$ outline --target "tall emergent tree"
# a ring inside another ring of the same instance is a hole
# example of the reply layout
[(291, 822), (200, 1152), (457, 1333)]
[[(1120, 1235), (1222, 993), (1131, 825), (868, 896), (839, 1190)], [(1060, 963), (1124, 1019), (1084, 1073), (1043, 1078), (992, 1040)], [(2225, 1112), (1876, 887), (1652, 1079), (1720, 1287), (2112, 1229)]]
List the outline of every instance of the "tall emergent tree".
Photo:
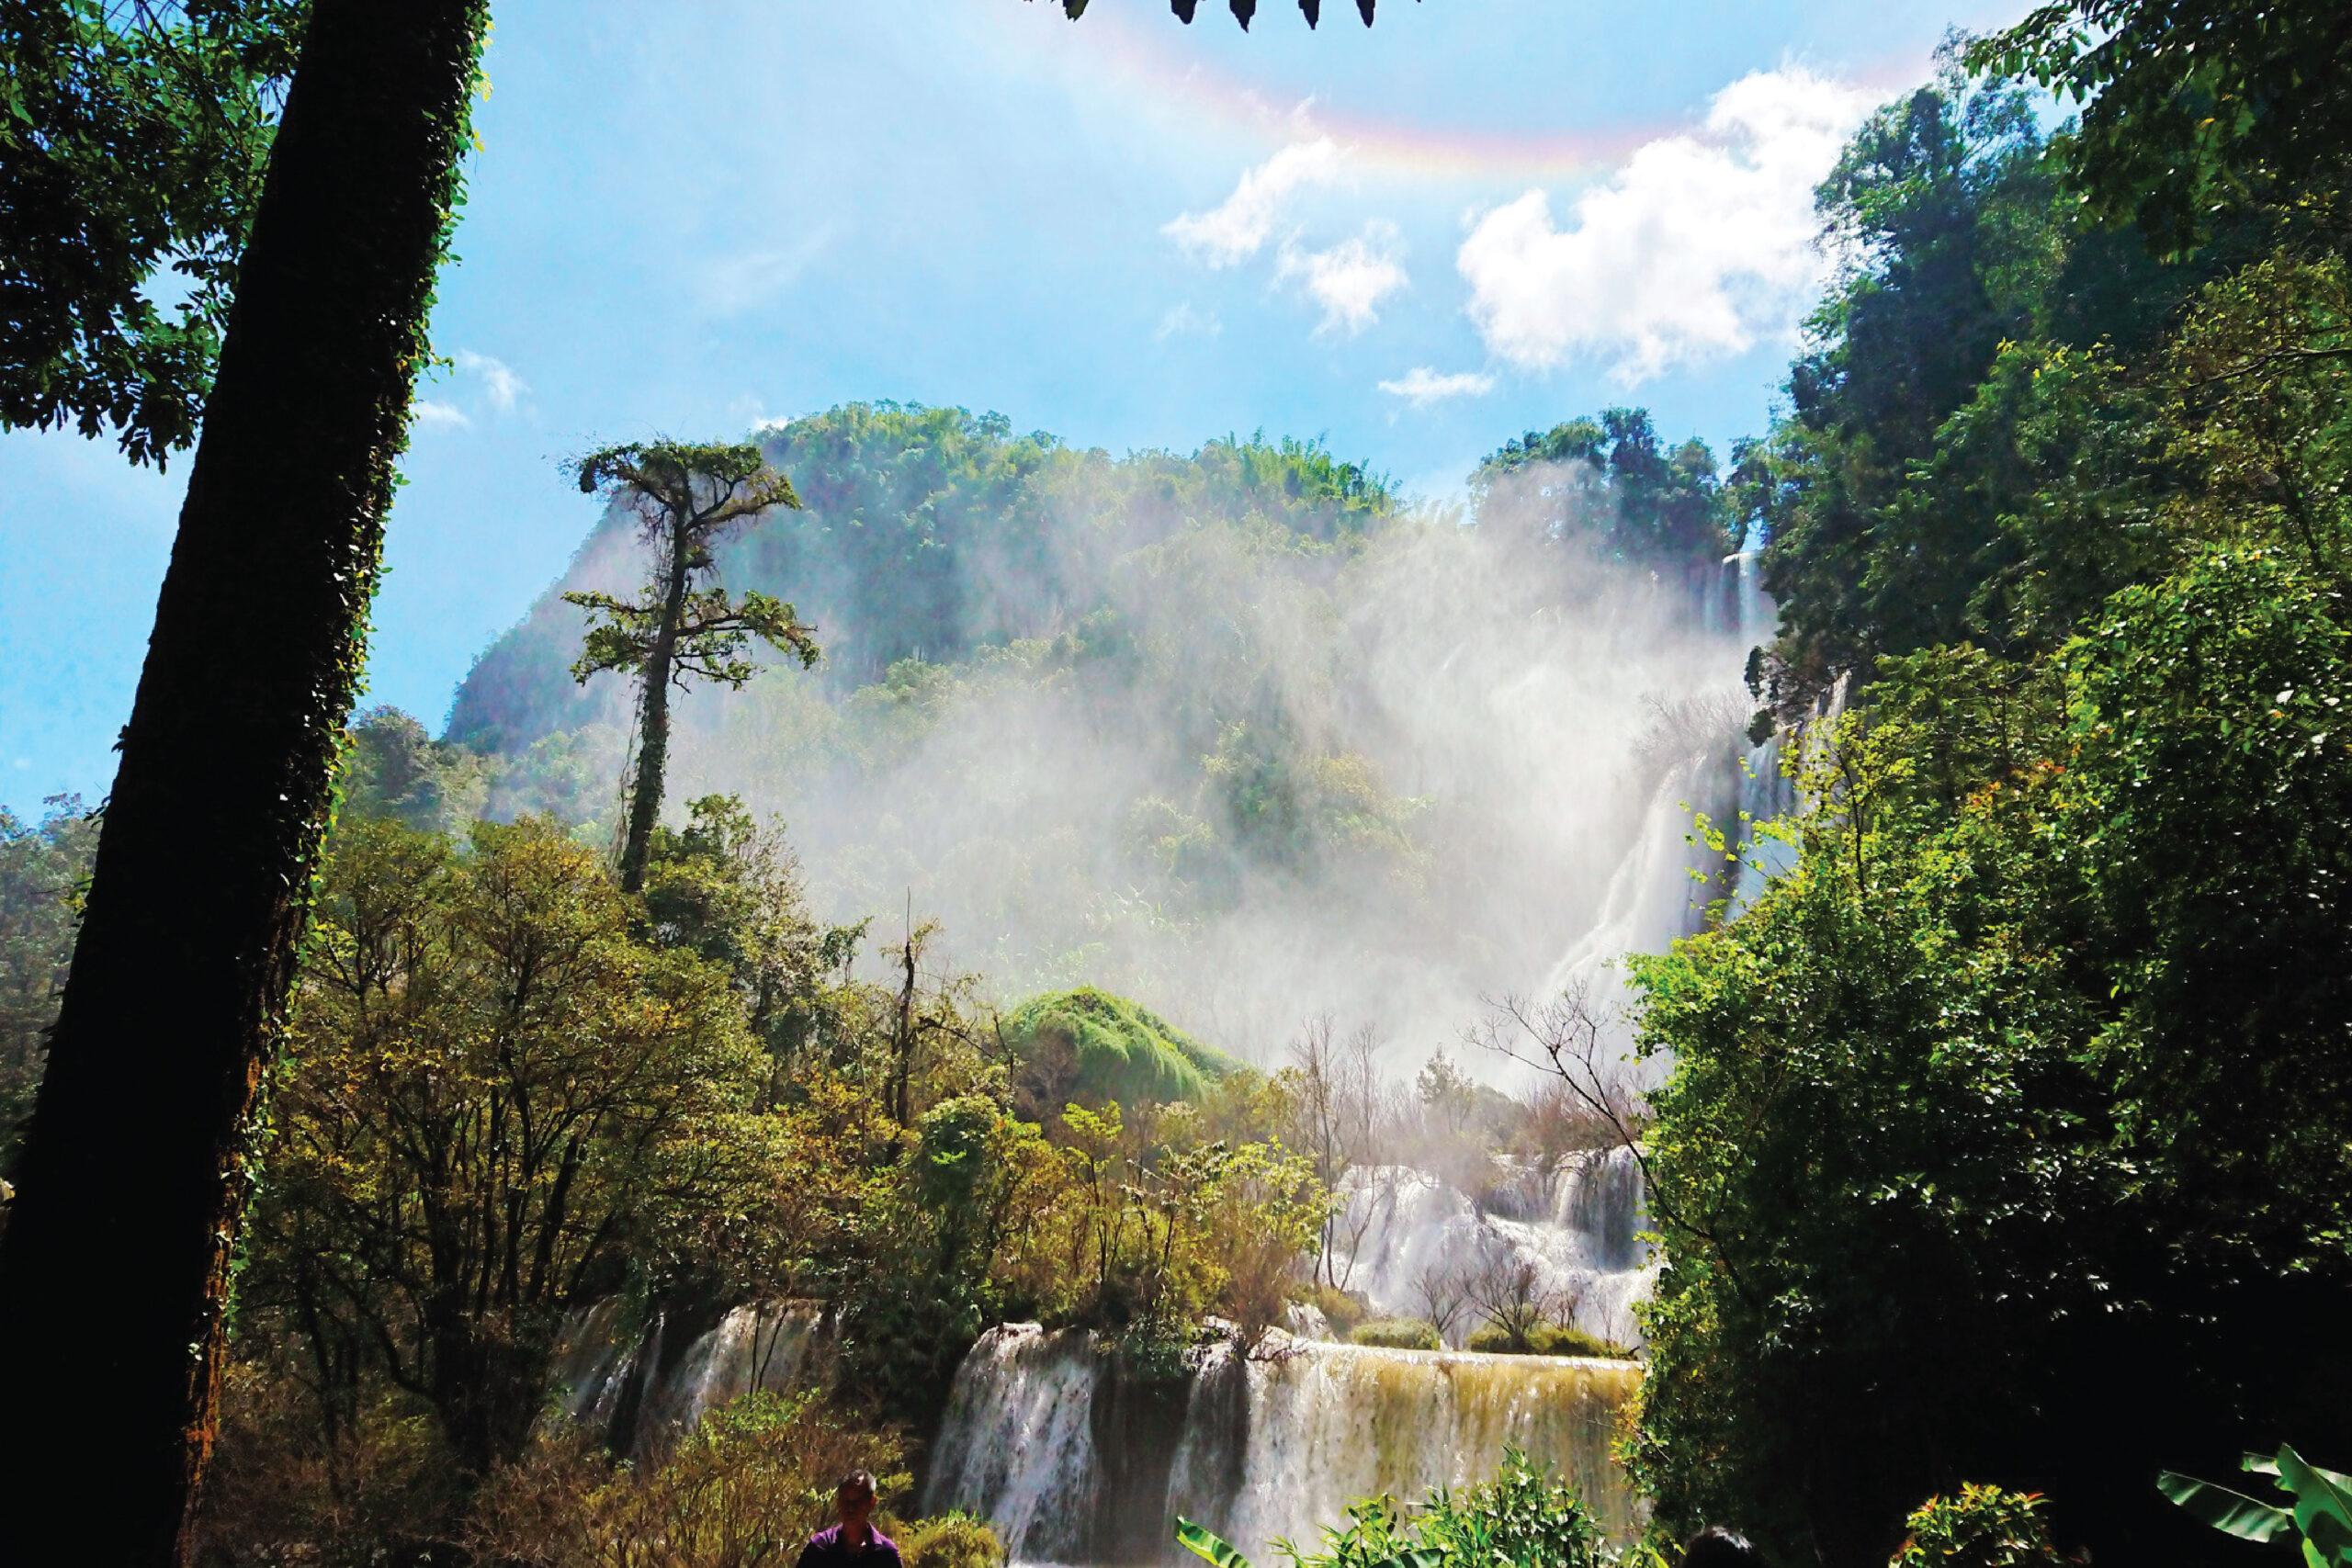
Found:
[(578, 459), (578, 480), (582, 492), (613, 494), (635, 512), (644, 539), (656, 552), (653, 574), (634, 601), (602, 592), (568, 592), (564, 599), (598, 617), (571, 671), (581, 683), (604, 671), (637, 672), (641, 685), (635, 773), (619, 867), (625, 891), (640, 892), (662, 795), (670, 725), (670, 687), (695, 676), (739, 689), (757, 670), (743, 652), (755, 635), (811, 667), (820, 653), (810, 627), (798, 620), (793, 605), (752, 590), (737, 604), (717, 580), (713, 547), (774, 506), (800, 506), (787, 477), (769, 467), (759, 446), (657, 442), (605, 447)]
[[(315, 0), (245, 246), (157, 617), (97, 849), (94, 877), (0, 1247), (0, 1372), (11, 1416), (0, 1424), (0, 1524), (8, 1562), (164, 1568), (187, 1555), (192, 1506), (212, 1443), (225, 1303), (248, 1177), (256, 1091), (279, 1023), (328, 808), (331, 773), (361, 667), (366, 621), (433, 288), (457, 197), (489, 0)], [(13, 313), (0, 321), (9, 356), (34, 352)], [(105, 1506), (86, 1506), (91, 1476), (104, 1476)]]

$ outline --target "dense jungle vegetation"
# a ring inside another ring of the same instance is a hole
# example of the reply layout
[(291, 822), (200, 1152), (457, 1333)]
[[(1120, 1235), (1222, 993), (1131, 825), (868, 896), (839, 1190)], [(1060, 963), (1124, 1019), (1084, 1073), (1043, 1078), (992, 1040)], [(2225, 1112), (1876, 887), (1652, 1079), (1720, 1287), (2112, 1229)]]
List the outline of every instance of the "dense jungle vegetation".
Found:
[[(1740, 918), (1636, 964), (1643, 1049), (1669, 1063), (1646, 1153), (1668, 1264), (1648, 1317), (1651, 1361), (1634, 1461), (1668, 1522), (1740, 1521), (1781, 1562), (1881, 1560), (1917, 1499), (1969, 1481), (2046, 1492), (2059, 1543), (2129, 1562), (2198, 1562), (2232, 1548), (2172, 1511), (2152, 1483), (2160, 1467), (2225, 1472), (2240, 1450), (2352, 1453), (2345, 1359), (2326, 1349), (2352, 1286), (2346, 1214), (2352, 922), (2343, 826), (2352, 795), (2346, 600), (2352, 434), (2342, 15), (2220, 7), (2094, 7), (2096, 49), (2049, 11), (1873, 117), (1818, 194), (1822, 222), (1847, 264), (1788, 379), (1786, 413), (1745, 459), (1781, 630), (1750, 666), (1762, 732), (1783, 723), (1811, 808), (1775, 828), (1802, 855)], [(2103, 89), (2081, 118), (2055, 125), (2002, 68)]]

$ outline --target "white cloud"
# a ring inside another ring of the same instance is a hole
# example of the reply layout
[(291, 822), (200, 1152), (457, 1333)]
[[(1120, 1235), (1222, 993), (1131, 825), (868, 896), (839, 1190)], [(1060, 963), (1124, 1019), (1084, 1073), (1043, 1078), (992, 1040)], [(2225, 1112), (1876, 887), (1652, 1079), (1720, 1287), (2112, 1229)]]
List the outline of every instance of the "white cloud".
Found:
[(1479, 218), (1458, 253), (1458, 267), (1472, 289), (1469, 314), (1490, 351), (1524, 368), (1548, 368), (1574, 356), (1606, 360), (1622, 384), (1635, 384), (1674, 365), (1745, 352), (1761, 337), (1790, 334), (1823, 279), (1827, 264), (1815, 247), (1812, 194), (1873, 101), (1863, 90), (1792, 69), (1750, 74), (1718, 93), (1701, 130), (1655, 141), (1638, 148), (1613, 177), (1577, 197), (1566, 228), (1555, 228), (1545, 194), (1537, 189)]
[(1232, 265), (1255, 254), (1271, 238), (1284, 205), (1295, 192), (1311, 186), (1329, 184), (1340, 175), (1341, 150), (1329, 137), (1291, 143), (1241, 175), (1232, 195), (1222, 205), (1203, 214), (1183, 214), (1164, 226), (1162, 231), (1214, 269)]
[(1396, 237), (1394, 226), (1375, 220), (1360, 234), (1325, 251), (1306, 253), (1284, 247), (1277, 277), (1301, 279), (1307, 292), (1322, 306), (1325, 315), (1317, 332), (1345, 331), (1351, 337), (1376, 321), (1379, 301), (1408, 286), (1408, 278), (1395, 256)]
[(1153, 333), (1154, 341), (1163, 342), (1173, 336), (1196, 334), (1213, 338), (1222, 334), (1222, 322), (1215, 311), (1201, 312), (1187, 302), (1177, 305), (1165, 313)]
[(464, 428), (470, 426), (471, 421), (455, 405), (426, 400), (418, 400), (412, 405), (414, 423), (422, 426), (447, 426)]
[(460, 370), (477, 373), (481, 377), (486, 393), (492, 405), (502, 412), (512, 411), (519, 396), (529, 391), (527, 384), (514, 371), (500, 360), (468, 350), (460, 350), (455, 358)]
[(1469, 372), (1441, 374), (1429, 367), (1417, 367), (1395, 380), (1382, 380), (1377, 384), (1380, 390), (1407, 400), (1417, 409), (1437, 401), (1463, 396), (1482, 396), (1492, 389), (1496, 379), (1490, 375)]
[(729, 315), (768, 305), (800, 278), (840, 233), (839, 224), (829, 219), (801, 235), (790, 244), (712, 258), (702, 265), (697, 277), (698, 294), (705, 308), (718, 315)]

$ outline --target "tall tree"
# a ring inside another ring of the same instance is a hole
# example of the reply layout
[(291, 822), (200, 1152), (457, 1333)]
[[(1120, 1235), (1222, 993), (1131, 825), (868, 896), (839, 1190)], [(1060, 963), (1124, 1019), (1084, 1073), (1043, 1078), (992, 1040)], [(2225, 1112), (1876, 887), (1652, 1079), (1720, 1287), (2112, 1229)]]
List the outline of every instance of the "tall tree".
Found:
[[(157, 616), (99, 843), (91, 889), (0, 1249), (0, 1331), (12, 1418), (0, 1424), (0, 1510), (12, 1562), (159, 1566), (185, 1560), (194, 1498), (212, 1441), (224, 1308), (248, 1176), (254, 1096), (281, 1014), (329, 805), (329, 779), (362, 662), (367, 615), (436, 268), (451, 226), (488, 0), (315, 0), (246, 247)], [(106, 1476), (106, 1506), (86, 1506), (91, 1474)]]
[(638, 747), (620, 871), (625, 891), (640, 892), (662, 800), (670, 733), (670, 690), (695, 676), (739, 689), (757, 670), (743, 653), (753, 636), (793, 654), (806, 669), (820, 657), (812, 628), (798, 620), (794, 606), (752, 590), (737, 604), (716, 578), (714, 547), (771, 508), (800, 506), (787, 477), (769, 467), (759, 446), (657, 442), (606, 447), (580, 458), (576, 474), (582, 492), (610, 494), (636, 513), (642, 536), (656, 553), (652, 575), (634, 601), (602, 592), (568, 592), (563, 598), (597, 616), (571, 673), (581, 683), (605, 671), (634, 671), (640, 680)]

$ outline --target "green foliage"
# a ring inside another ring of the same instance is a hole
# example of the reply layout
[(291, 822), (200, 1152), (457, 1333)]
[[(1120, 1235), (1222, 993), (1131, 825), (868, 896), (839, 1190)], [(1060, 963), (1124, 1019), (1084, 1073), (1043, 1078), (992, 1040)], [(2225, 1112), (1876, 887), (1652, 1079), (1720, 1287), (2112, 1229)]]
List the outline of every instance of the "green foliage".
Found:
[[(193, 0), (178, 6), (127, 7), (96, 0), (10, 0), (0, 7), (0, 290), (7, 300), (6, 343), (0, 345), (0, 426), (49, 428), (71, 423), (92, 438), (110, 425), (130, 459), (158, 465), (194, 440), (210, 383), (237, 270), (307, 12), (300, 0)], [(185, 291), (175, 309), (155, 300), (175, 288)]]
[(1018, 1088), (1045, 1113), (1070, 1100), (1088, 1104), (1199, 1101), (1240, 1065), (1220, 1052), (1193, 1039), (1135, 1002), (1091, 987), (1034, 998), (1016, 1008), (1001, 1021), (1001, 1038), (1019, 1061)]
[(2243, 1345), (2291, 1323), (2317, 1326), (2351, 1277), (2344, 1165), (2348, 852), (2335, 827), (2352, 806), (2352, 752), (2335, 716), (2352, 685), (2339, 590), (2277, 548), (2207, 550), (2162, 582), (2121, 592), (2064, 657), (2017, 668), (1963, 649), (1883, 662), (1871, 709), (1822, 748), (1807, 792), (1830, 805), (1795, 827), (1801, 862), (1739, 920), (1634, 967), (1645, 990), (1645, 1045), (1674, 1055), (1647, 1154), (1668, 1260), (1646, 1321), (1651, 1358), (1636, 1462), (1670, 1521), (1736, 1516), (1776, 1549), (1857, 1558), (1934, 1476), (1928, 1451), (1962, 1470), (2037, 1472), (2107, 1532), (2153, 1531), (2129, 1475), (2223, 1429), (2238, 1409), (2333, 1431), (2344, 1410), (2337, 1382), (2248, 1364)]
[(1459, 1491), (1441, 1487), (1409, 1508), (1390, 1497), (1360, 1500), (1349, 1505), (1343, 1525), (1323, 1527), (1320, 1549), (1300, 1550), (1285, 1540), (1275, 1545), (1298, 1568), (1600, 1568), (1609, 1556), (1602, 1532), (1576, 1494), (1512, 1445), (1508, 1447), (1496, 1478)]
[(946, 1514), (922, 1519), (901, 1529), (896, 1535), (906, 1568), (1004, 1568), (1007, 1553), (992, 1528), (986, 1521), (953, 1509)]
[(1508, 1325), (1489, 1323), (1470, 1334), (1464, 1348), (1479, 1352), (1622, 1359), (1632, 1359), (1635, 1352), (1571, 1325), (1534, 1324), (1519, 1332)]
[(2073, 160), (2075, 176), (2096, 215), (2111, 221), (2135, 220), (2153, 244), (2175, 254), (2188, 252), (2212, 231), (2215, 216), (2249, 203), (2283, 207), (2315, 199), (2324, 209), (2340, 198), (2347, 151), (2352, 148), (2352, 90), (2345, 81), (2352, 38), (2340, 8), (2323, 0), (2251, 7), (2217, 0), (2059, 0), (2041, 6), (2015, 27), (1974, 42), (1968, 54), (1972, 67), (2030, 75), (2084, 107)]
[(434, 741), (418, 720), (395, 707), (379, 706), (357, 714), (347, 732), (347, 746), (339, 784), (339, 817), (347, 819), (386, 818), (426, 833), (458, 833), (484, 814), (495, 766), (492, 761), (450, 742)]
[(1962, 1484), (1955, 1496), (1931, 1498), (1905, 1519), (1905, 1540), (1891, 1560), (1891, 1568), (2053, 1568), (2064, 1560), (2051, 1542), (2040, 1496), (1972, 1483)]
[(96, 848), (98, 814), (84, 811), (76, 796), (53, 796), (40, 822), (29, 825), (0, 807), (0, 1178), (13, 1166), (23, 1122), (28, 1116), (46, 1057), (48, 1036), (62, 992), (82, 904)]
[(457, 1536), (472, 1562), (526, 1562), (560, 1568), (778, 1568), (796, 1560), (811, 1532), (826, 1520), (838, 1477), (854, 1466), (874, 1472), (886, 1501), (903, 1494), (909, 1485), (899, 1435), (863, 1424), (820, 1398), (753, 1393), (709, 1413), (669, 1454), (641, 1475), (560, 1439), (542, 1442), (482, 1492)]
[(1347, 1342), (1372, 1347), (1402, 1349), (1437, 1350), (1443, 1348), (1437, 1327), (1423, 1319), (1373, 1319), (1360, 1324), (1346, 1333)]
[(2352, 1477), (2308, 1464), (2292, 1447), (2282, 1444), (2274, 1457), (2245, 1454), (2242, 1467), (2249, 1472), (2271, 1477), (2275, 1489), (2289, 1495), (2290, 1506), (2265, 1503), (2239, 1492), (2168, 1471), (2158, 1475), (2158, 1490), (2191, 1516), (2228, 1534), (2260, 1543), (2283, 1537), (2297, 1540), (2309, 1568), (2339, 1568), (2352, 1561)]
[(688, 1266), (686, 1243), (742, 1206), (771, 1155), (775, 1130), (751, 1112), (764, 1075), (724, 972), (688, 951), (654, 949), (631, 935), (629, 910), (594, 854), (543, 823), (478, 827), (467, 851), (381, 819), (356, 825), (334, 842), (290, 1028), (290, 1061), (277, 1089), (266, 1158), (271, 1179), (257, 1210), (241, 1311), (310, 1345), (332, 1421), (355, 1417), (372, 1373), (430, 1403), (454, 1450), (474, 1475), (519, 1452), (535, 1416), (557, 1328), (565, 1314), (630, 1287), (656, 1286)]
[[(1669, 451), (1658, 438), (1645, 409), (1611, 408), (1595, 418), (1577, 418), (1509, 442), (1483, 460), (1469, 480), (1484, 525), (1503, 497), (1534, 503), (1521, 526), (1532, 526), (1545, 543), (1578, 545), (1602, 558), (1645, 569), (1667, 569), (1711, 578), (1722, 558), (1739, 546), (1743, 520), (1734, 515), (1712, 451), (1695, 436)], [(1514, 478), (1541, 468), (1539, 486), (1532, 495)]]

